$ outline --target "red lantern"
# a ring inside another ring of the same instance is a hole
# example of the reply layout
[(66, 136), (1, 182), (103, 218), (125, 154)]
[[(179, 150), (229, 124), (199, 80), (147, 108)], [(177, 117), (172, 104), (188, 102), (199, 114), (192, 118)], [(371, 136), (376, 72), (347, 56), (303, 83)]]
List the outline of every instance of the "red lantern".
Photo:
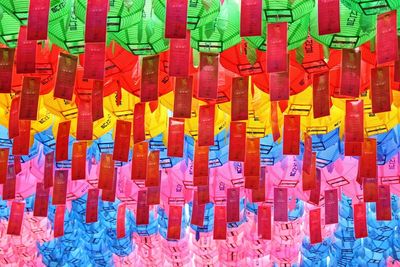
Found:
[(56, 79), (58, 56), (61, 50), (61, 49), (53, 44), (50, 48), (48, 41), (44, 46), (40, 43), (37, 43), (36, 56), (36, 62), (35, 73), (27, 74), (17, 74), (16, 71), (15, 64), (13, 69), (12, 90), (15, 92), (20, 92), (22, 89), (23, 76), (34, 77), (41, 77), (40, 94), (46, 94), (53, 90), (55, 83)]
[[(220, 56), (220, 64), (228, 70), (241, 76), (247, 76), (260, 74), (265, 72), (266, 68), (266, 53), (254, 48), (248, 46), (247, 42), (243, 40), (241, 43), (234, 46), (222, 52)], [(249, 63), (249, 59), (254, 62)]]
[[(301, 92), (311, 85), (312, 82), (311, 75), (307, 73), (303, 67), (296, 60), (296, 53), (295, 50), (289, 51), (289, 63), (290, 61), (289, 69), (290, 91), (290, 96)], [(263, 73), (264, 74), (253, 75), (252, 80), (257, 87), (267, 93), (269, 93), (269, 74)]]

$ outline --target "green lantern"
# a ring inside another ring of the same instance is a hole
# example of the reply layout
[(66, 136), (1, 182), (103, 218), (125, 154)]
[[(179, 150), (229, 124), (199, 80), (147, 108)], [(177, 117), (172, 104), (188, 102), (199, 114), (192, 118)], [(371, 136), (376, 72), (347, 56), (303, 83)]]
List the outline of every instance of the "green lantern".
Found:
[(384, 13), (389, 11), (392, 10), (400, 8), (400, 1), (398, 0), (341, 0), (342, 3), (348, 8), (352, 10), (356, 11), (365, 15), (374, 15)]
[(143, 11), (143, 15), (140, 22), (128, 28), (117, 33), (110, 34), (115, 41), (119, 43), (122, 47), (131, 52), (137, 55), (150, 55), (159, 53), (168, 49), (169, 45), (169, 41), (164, 38), (164, 24), (156, 17), (152, 11), (152, 5), (151, 1), (146, 1)]
[(263, 20), (269, 23), (280, 22), (285, 22), (292, 23), (309, 14), (312, 10), (314, 6), (314, 0), (264, 0), (263, 7)]
[[(109, 9), (107, 17), (107, 32), (118, 32), (138, 23), (139, 23), (142, 18), (142, 12), (144, 5), (144, 0), (109, 0)], [(75, 0), (75, 14), (81, 21), (85, 22), (86, 18), (87, 0)]]
[(191, 31), (191, 46), (201, 52), (221, 52), (239, 43), (241, 39), (239, 31), (240, 27), (240, 8), (236, 0), (225, 0), (221, 7), (220, 12), (214, 21), (208, 23), (196, 29)]
[(15, 48), (17, 44), (19, 30), (20, 28), (20, 22), (18, 19), (6, 12), (5, 13), (3, 9), (0, 5), (0, 42), (11, 48)]
[[(296, 48), (300, 46), (304, 43), (307, 38), (308, 34), (310, 15), (306, 15), (300, 19), (293, 22), (288, 25), (288, 49), (291, 50)], [(248, 43), (255, 48), (260, 49), (258, 50), (266, 51), (266, 33), (267, 23), (264, 19), (262, 29), (262, 36), (258, 36), (248, 37), (245, 38)]]
[(338, 49), (352, 49), (359, 46), (373, 38), (375, 36), (376, 20), (376, 16), (368, 16), (358, 12), (349, 9), (341, 3), (340, 6), (340, 25), (341, 31), (338, 33), (326, 35), (318, 35), (318, 19), (317, 8), (314, 9), (311, 15), (310, 26), (310, 30), (311, 36), (319, 42), (331, 48)]
[[(187, 29), (192, 30), (202, 26), (214, 20), (218, 16), (220, 9), (220, 0), (198, 0), (194, 1), (188, 1), (187, 27)], [(161, 21), (165, 22), (166, 10), (166, 0), (154, 0), (154, 12)]]
[[(7, 13), (19, 20), (21, 25), (27, 25), (28, 14), (29, 8), (29, 0), (0, 0), (0, 4)], [(69, 11), (64, 8), (70, 4), (71, 0), (50, 0), (49, 21), (49, 25), (54, 22), (63, 17)]]
[(84, 47), (85, 43), (84, 38), (84, 30), (85, 26), (83, 22), (78, 19), (75, 14), (74, 7), (74, 0), (68, 0), (64, 8), (69, 12), (65, 12), (65, 15), (55, 22), (49, 24), (49, 37), (50, 41), (67, 51), (73, 54), (79, 54), (84, 52)]
[(284, 22), (288, 22), (288, 50), (294, 49), (302, 45), (307, 38), (308, 34), (310, 14), (314, 6), (314, 0), (308, 0), (299, 1), (289, 0), (284, 0), (276, 1), (264, 0), (263, 7), (262, 36), (257, 36), (247, 37), (245, 38), (248, 43), (255, 48), (264, 51), (266, 50), (266, 34), (267, 23)]

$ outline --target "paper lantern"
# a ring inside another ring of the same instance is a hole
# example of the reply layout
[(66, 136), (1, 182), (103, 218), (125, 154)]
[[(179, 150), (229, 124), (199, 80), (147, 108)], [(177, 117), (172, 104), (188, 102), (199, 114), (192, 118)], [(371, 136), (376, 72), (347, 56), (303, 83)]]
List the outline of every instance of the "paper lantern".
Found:
[[(312, 82), (311, 78), (301, 65), (294, 60), (296, 52), (293, 50), (289, 52), (289, 58), (291, 58), (289, 68), (289, 75), (290, 95), (296, 94), (302, 91), (308, 87)], [(271, 74), (263, 73), (252, 76), (252, 80), (256, 87), (262, 90), (267, 93), (270, 91), (269, 86), (270, 86), (269, 81)]]
[(222, 5), (219, 13), (215, 20), (204, 25), (196, 29), (191, 31), (191, 46), (195, 49), (201, 52), (208, 52), (219, 53), (239, 43), (241, 39), (239, 33), (239, 6), (237, 2), (233, 0), (226, 0)]
[(396, 1), (392, 0), (382, 1), (374, 1), (352, 0), (345, 0), (341, 2), (346, 6), (346, 7), (350, 9), (366, 15), (370, 15), (372, 16), (378, 14), (384, 13), (391, 10), (397, 9), (400, 7), (400, 3)]
[(36, 51), (36, 62), (35, 73), (29, 74), (17, 74), (15, 67), (13, 70), (12, 91), (16, 92), (20, 92), (22, 90), (23, 76), (34, 77), (40, 77), (40, 94), (46, 94), (53, 90), (55, 83), (56, 79), (58, 58), (60, 51), (58, 47), (54, 45), (50, 46), (50, 44), (46, 42), (44, 45), (39, 43), (37, 44)]
[(17, 44), (19, 30), (20, 26), (20, 22), (14, 17), (8, 13), (4, 11), (4, 7), (0, 6), (2, 14), (2, 16), (0, 20), (0, 42), (5, 45), (12, 48), (15, 48)]
[(150, 55), (157, 54), (168, 49), (169, 41), (164, 38), (164, 28), (162, 22), (153, 14), (152, 7), (152, 3), (146, 1), (143, 11), (143, 16), (142, 20), (138, 23), (117, 33), (113, 34), (112, 38), (128, 51), (136, 55)]
[[(213, 21), (218, 15), (220, 8), (220, 1), (216, 0), (213, 0), (205, 2), (190, 2), (188, 6), (187, 17), (187, 29), (193, 30), (204, 25)], [(161, 21), (165, 22), (166, 11), (166, 7), (167, 1), (165, 0), (158, 0), (154, 2), (154, 12)]]
[(66, 0), (64, 5), (60, 5), (63, 15), (57, 22), (49, 24), (48, 32), (50, 41), (52, 42), (61, 48), (73, 54), (80, 54), (84, 52), (85, 41), (84, 40), (84, 31), (85, 25), (76, 17), (74, 9), (74, 0)]
[(222, 52), (220, 56), (220, 62), (223, 67), (239, 75), (243, 76), (247, 76), (264, 73), (266, 69), (266, 57), (264, 53), (257, 49), (250, 47), (247, 42), (242, 41), (241, 43), (234, 46)]
[(313, 38), (319, 42), (331, 48), (338, 49), (345, 49), (343, 48), (351, 49), (357, 47), (373, 38), (375, 36), (376, 18), (375, 16), (367, 16), (361, 13), (356, 12), (351, 10), (346, 7), (341, 2), (340, 7), (340, 27), (341, 31), (339, 33), (323, 35), (318, 35), (318, 29), (317, 8), (316, 6), (311, 14), (310, 21), (310, 33)]
[[(134, 1), (130, 1), (118, 0), (116, 1), (109, 1), (109, 8), (107, 18), (107, 32), (112, 33), (121, 31), (138, 23), (139, 23), (142, 18), (142, 10), (144, 6), (145, 0)], [(86, 11), (87, 7), (87, 0), (75, 0), (75, 13), (78, 18), (85, 24)]]
[[(307, 12), (305, 16), (293, 21), (288, 24), (288, 50), (292, 50), (302, 45), (307, 38), (308, 34), (308, 30), (310, 21), (309, 14)], [(246, 37), (245, 39), (250, 45), (262, 51), (266, 51), (267, 49), (266, 45), (267, 35), (266, 37), (267, 31), (267, 23), (272, 23), (265, 20), (263, 20), (262, 32), (262, 36)], [(277, 15), (273, 15), (272, 17), (279, 16)]]

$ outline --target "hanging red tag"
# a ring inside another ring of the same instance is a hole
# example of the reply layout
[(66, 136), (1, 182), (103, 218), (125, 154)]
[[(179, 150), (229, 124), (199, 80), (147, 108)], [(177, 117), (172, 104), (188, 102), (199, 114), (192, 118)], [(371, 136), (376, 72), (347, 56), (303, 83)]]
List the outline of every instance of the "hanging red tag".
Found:
[(15, 199), (16, 187), (16, 177), (15, 170), (13, 165), (9, 165), (7, 168), (7, 175), (6, 180), (3, 186), (3, 190), (2, 199), (5, 200), (10, 200)]
[(340, 77), (340, 95), (350, 97), (359, 97), (360, 93), (361, 68), (361, 53), (356, 51), (352, 49), (342, 49), (342, 63)]
[(182, 212), (182, 206), (169, 206), (168, 222), (167, 237), (168, 240), (179, 240), (181, 236)]
[(54, 170), (54, 151), (51, 152), (45, 155), (44, 172), (44, 176), (43, 180), (44, 188), (49, 188), (53, 186), (53, 180), (54, 174), (53, 176)]
[(190, 31), (188, 31), (185, 38), (179, 39), (170, 39), (169, 62), (169, 76), (176, 77), (187, 77), (189, 74), (189, 66), (191, 50), (190, 43)]
[(241, 1), (240, 18), (240, 37), (253, 36), (260, 36), (262, 33), (261, 29), (262, 25), (262, 0), (249, 0), (245, 1)]
[(76, 140), (92, 140), (93, 134), (93, 121), (92, 116), (91, 101), (83, 100), (81, 99), (78, 106), (77, 128), (76, 133)]
[(166, 3), (166, 7), (165, 30), (165, 38), (173, 38), (182, 39), (186, 37), (187, 11), (188, 13), (188, 2), (179, 0), (167, 0)]
[(93, 87), (91, 100), (92, 112), (92, 118), (93, 122), (98, 120), (104, 117), (103, 102), (103, 95), (104, 83), (103, 81), (95, 80), (93, 83)]
[(300, 116), (298, 115), (285, 115), (284, 118), (284, 123), (283, 144), (283, 154), (286, 155), (299, 155), (300, 151)]
[(229, 161), (235, 161), (244, 162), (245, 160), (246, 150), (244, 149), (246, 146), (246, 122), (231, 122), (230, 125), (229, 149)]
[(68, 121), (70, 120), (59, 123), (57, 132), (56, 143), (55, 157), (57, 162), (61, 161), (68, 160), (68, 151), (69, 135), (71, 123), (71, 121)]
[(257, 217), (258, 221), (258, 236), (262, 239), (267, 240), (271, 240), (272, 236), (272, 224), (271, 207), (269, 206), (265, 206), (259, 205), (258, 208), (258, 213)]
[(227, 202), (226, 206), (227, 210), (227, 222), (236, 222), (240, 221), (240, 211), (239, 207), (240, 203), (240, 188), (228, 188), (227, 191)]
[(144, 181), (146, 178), (147, 167), (148, 149), (148, 143), (146, 142), (142, 142), (134, 145), (133, 151), (132, 164), (132, 180), (140, 180)]
[(394, 10), (378, 15), (377, 23), (376, 38), (376, 56), (377, 64), (383, 64), (389, 62), (398, 60), (398, 49), (397, 26), (397, 10)]
[(327, 71), (328, 72), (323, 72), (318, 74), (314, 74), (313, 77), (313, 114), (314, 118), (319, 118), (327, 116), (331, 115), (330, 114), (330, 103), (329, 80), (329, 72)]
[(23, 77), (23, 83), (20, 101), (19, 116), (19, 120), (33, 120), (33, 121), (37, 120), (38, 106), (40, 86), (40, 78), (36, 77)]
[(22, 171), (21, 162), (21, 156), (19, 155), (14, 155), (14, 167), (15, 173), (16, 175), (20, 173)]
[(214, 145), (214, 141), (215, 109), (215, 105), (205, 105), (199, 107), (198, 130), (198, 145), (201, 146), (212, 146)]
[(322, 242), (321, 225), (321, 212), (320, 208), (318, 208), (316, 209), (310, 210), (309, 215), (309, 219), (310, 243), (312, 244), (320, 243)]
[(198, 98), (209, 99), (217, 99), (218, 91), (218, 73), (219, 69), (218, 58), (218, 54), (208, 53), (200, 53), (200, 63), (198, 91)]
[(64, 53), (60, 53), (59, 58), (57, 73), (56, 81), (54, 89), (54, 97), (55, 97), (67, 100), (72, 101), (73, 93), (75, 85), (76, 74), (78, 59), (78, 57)]
[(134, 144), (136, 144), (145, 141), (145, 104), (143, 103), (136, 103), (134, 107), (133, 131), (134, 140)]
[(113, 155), (113, 160), (125, 162), (128, 162), (130, 146), (131, 134), (131, 122), (119, 120), (118, 119), (116, 125), (115, 130), (115, 137)]
[(337, 189), (331, 189), (325, 191), (325, 225), (338, 223), (338, 193)]
[(273, 136), (274, 143), (275, 142), (277, 142), (280, 137), (280, 129), (278, 121), (278, 117), (277, 102), (271, 102), (271, 125)]
[(267, 26), (267, 73), (280, 72), (288, 72), (288, 54), (287, 50), (288, 42), (287, 37), (288, 26), (287, 22), (281, 22), (277, 23), (268, 23)]
[(183, 157), (184, 145), (184, 126), (185, 128), (184, 120), (182, 119), (169, 118), (168, 137), (167, 152), (167, 156), (170, 157)]
[(290, 72), (286, 71), (285, 72), (273, 73), (269, 73), (269, 85), (270, 97), (270, 101), (276, 101), (289, 100), (290, 91), (289, 78), (289, 73)]
[(284, 222), (288, 221), (288, 192), (287, 188), (279, 188), (275, 187), (274, 190), (274, 221), (279, 221)]
[(101, 154), (100, 167), (98, 189), (108, 190), (112, 190), (113, 186), (114, 174), (114, 161), (112, 158), (112, 154), (108, 154), (103, 153)]
[(93, 223), (98, 221), (98, 208), (99, 194), (99, 190), (100, 189), (94, 188), (88, 190), (88, 193), (86, 207), (86, 223)]
[(83, 75), (83, 79), (104, 80), (105, 70), (106, 50), (106, 45), (104, 42), (94, 43), (90, 43), (86, 42), (85, 44), (84, 63), (85, 61)]
[(379, 185), (378, 190), (378, 200), (376, 203), (376, 219), (379, 220), (388, 220), (388, 221), (392, 220), (391, 208), (391, 204), (390, 185), (388, 184), (384, 185)]
[(159, 65), (159, 55), (155, 55), (157, 56), (152, 56), (144, 57), (142, 61), (142, 69), (141, 84), (140, 101), (143, 102), (158, 101), (158, 87)]
[(71, 168), (71, 179), (74, 180), (82, 180), (86, 179), (86, 157), (87, 145), (86, 141), (82, 141), (84, 142), (75, 142), (73, 145), (72, 159)]
[(64, 224), (65, 210), (65, 206), (63, 205), (57, 205), (56, 208), (54, 222), (54, 238), (60, 237), (64, 235)]
[(355, 203), (353, 207), (354, 211), (354, 227), (355, 237), (358, 238), (363, 238), (368, 236), (367, 226), (366, 215), (366, 204), (364, 203), (357, 203), (356, 205)]
[(377, 167), (376, 163), (377, 159), (377, 142), (375, 138), (365, 138), (362, 147), (362, 154), (360, 158), (360, 166), (359, 170), (361, 179), (362, 178), (376, 178), (378, 173), (377, 172)]
[(376, 178), (364, 178), (362, 179), (363, 187), (363, 198), (364, 202), (377, 202), (378, 200), (378, 179)]
[(101, 193), (101, 197), (102, 201), (115, 202), (116, 190), (116, 184), (118, 175), (117, 174), (118, 169), (116, 168), (114, 168), (114, 174), (112, 178), (112, 188), (111, 190), (103, 189)]
[(206, 204), (199, 204), (198, 197), (198, 191), (194, 191), (193, 202), (191, 218), (190, 224), (196, 225), (199, 226), (203, 226), (204, 224), (205, 205)]
[(260, 176), (259, 185), (258, 189), (252, 189), (251, 194), (252, 195), (251, 202), (263, 202), (265, 201), (266, 193), (265, 183), (266, 169), (265, 167), (261, 167), (261, 171)]
[(31, 121), (27, 120), (20, 120), (19, 123), (19, 135), (13, 139), (13, 147), (12, 154), (15, 155), (27, 155), (29, 154), (30, 142), (30, 137)]
[(209, 147), (207, 146), (198, 146), (197, 141), (195, 147), (194, 152), (193, 173), (193, 185), (196, 186), (204, 186), (209, 184)]
[(68, 170), (56, 170), (55, 173), (53, 191), (52, 200), (52, 204), (55, 205), (65, 205), (66, 203), (67, 186), (68, 180)]
[(147, 193), (146, 190), (142, 190), (138, 191), (137, 209), (136, 212), (137, 212), (136, 219), (136, 224), (139, 225), (145, 225), (149, 224), (149, 207), (146, 202), (147, 197), (146, 196)]
[(312, 172), (312, 137), (306, 133), (304, 133), (304, 145), (303, 162), (302, 169), (303, 173), (311, 174)]
[(345, 127), (345, 142), (352, 142), (363, 143), (364, 139), (364, 119), (363, 100), (347, 100), (346, 103)]
[(385, 67), (375, 68), (371, 69), (371, 92), (372, 112), (375, 113), (386, 112), (391, 111), (391, 106), (392, 92), (390, 87), (389, 76), (389, 66)]
[(193, 78), (194, 77), (190, 76), (189, 77), (181, 78), (176, 78), (175, 80), (174, 99), (174, 103), (173, 116), (176, 118), (189, 118), (191, 117), (192, 95)]
[(12, 73), (14, 62), (14, 57), (15, 49), (11, 48), (0, 48), (0, 93), (11, 93), (12, 81), (13, 71)]
[(318, 29), (319, 35), (322, 35), (338, 33), (341, 31), (340, 24), (340, 7), (339, 0), (318, 0)]
[(231, 108), (231, 121), (247, 120), (248, 118), (248, 77), (234, 77), (232, 83)]
[(0, 148), (0, 184), (4, 184), (6, 182), (8, 169), (8, 162), (9, 152), (9, 148)]
[(33, 216), (38, 217), (47, 217), (48, 213), (49, 193), (50, 189), (49, 188), (45, 188), (43, 183), (38, 182), (36, 186), (36, 190), (34, 203), (34, 207)]
[(210, 202), (209, 185), (205, 185), (207, 186), (197, 186), (198, 203), (199, 205), (203, 205), (208, 203)]
[(309, 202), (310, 202), (318, 206), (319, 204), (320, 199), (321, 181), (321, 173), (320, 169), (316, 169), (316, 187), (310, 191), (310, 193)]
[(29, 10), (28, 14), (27, 33), (27, 40), (46, 40), (47, 38), (48, 26), (49, 14), (50, 0), (30, 0)]
[(24, 214), (25, 204), (24, 202), (12, 202), (10, 214), (8, 222), (7, 230), (7, 234), (10, 235), (20, 235), (21, 231)]
[(157, 187), (147, 187), (147, 204), (150, 205), (159, 205), (160, 203), (160, 186), (155, 186)]
[(12, 98), (10, 108), (9, 118), (8, 137), (11, 139), (17, 137), (19, 134), (19, 115), (20, 97), (18, 96), (16, 96)]
[(311, 152), (310, 166), (311, 172), (309, 173), (303, 171), (302, 176), (302, 187), (303, 191), (311, 190), (315, 189), (317, 185), (316, 176), (316, 154), (315, 152)]
[(250, 189), (255, 189), (259, 188), (260, 170), (260, 138), (247, 138), (246, 143), (246, 151), (244, 165), (245, 188)]
[(160, 172), (159, 168), (160, 158), (160, 151), (156, 150), (158, 151), (150, 151), (147, 162), (147, 168), (145, 184), (146, 187), (160, 186)]
[(361, 156), (362, 154), (362, 143), (358, 142), (345, 142), (345, 156)]
[(218, 205), (214, 206), (215, 211), (214, 214), (214, 222), (213, 239), (216, 240), (226, 240), (227, 230), (227, 228), (226, 207), (224, 206), (216, 206)]
[(17, 48), (16, 55), (16, 73), (35, 73), (36, 63), (36, 49), (37, 45), (35, 40), (27, 40), (27, 26), (21, 26), (19, 31)]
[(85, 30), (85, 43), (92, 42), (106, 42), (107, 17), (107, 14), (109, 6), (109, 0), (88, 0), (87, 3), (86, 15)]
[(117, 238), (120, 239), (125, 237), (126, 235), (125, 225), (126, 209), (126, 205), (125, 205), (121, 203), (118, 207), (117, 214), (117, 222), (116, 226)]

